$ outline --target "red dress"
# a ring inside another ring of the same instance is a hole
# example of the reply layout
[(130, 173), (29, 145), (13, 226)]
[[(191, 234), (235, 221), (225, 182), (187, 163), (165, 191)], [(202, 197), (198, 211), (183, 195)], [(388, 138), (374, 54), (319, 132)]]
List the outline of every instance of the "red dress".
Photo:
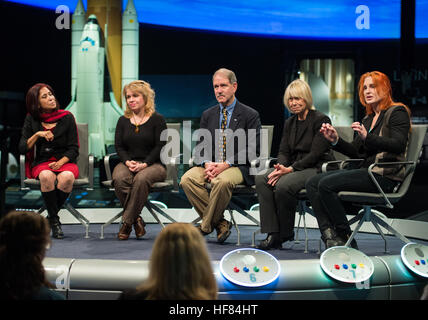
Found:
[[(31, 173), (32, 177), (34, 177), (38, 178), (40, 172), (44, 170), (48, 170), (53, 172), (58, 173), (66, 171), (69, 171), (73, 173), (75, 179), (77, 179), (79, 175), (79, 173), (78, 166), (74, 163), (68, 163), (64, 164), (60, 169), (55, 170), (49, 167), (49, 164), (58, 160), (54, 156), (47, 161), (39, 164), (31, 168)], [(54, 128), (49, 129), (45, 128), (43, 129), (52, 131), (53, 129)]]

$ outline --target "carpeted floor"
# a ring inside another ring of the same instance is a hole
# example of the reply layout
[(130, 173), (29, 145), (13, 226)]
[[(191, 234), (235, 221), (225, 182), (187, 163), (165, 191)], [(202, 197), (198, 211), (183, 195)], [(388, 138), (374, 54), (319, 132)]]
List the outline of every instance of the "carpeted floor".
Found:
[[(90, 224), (89, 240), (84, 238), (84, 227), (76, 224), (63, 225), (65, 239), (52, 239), (52, 245), (46, 257), (83, 259), (107, 259), (130, 260), (149, 260), (154, 241), (161, 228), (158, 224), (146, 224), (147, 233), (142, 239), (136, 240), (134, 232), (127, 241), (119, 241), (116, 237), (119, 228), (118, 224), (111, 225), (104, 230), (104, 239), (100, 239), (101, 224)], [(268, 251), (279, 260), (312, 259), (320, 258), (318, 254), (320, 232), (316, 229), (308, 229), (309, 247), (308, 253), (304, 254), (304, 240), (297, 244), (288, 242), (283, 245), (283, 249)], [(212, 260), (220, 260), (226, 253), (239, 248), (250, 247), (252, 235), (256, 228), (251, 226), (240, 226), (241, 236), (241, 245), (237, 247), (237, 233), (234, 228), (231, 235), (223, 245), (216, 242), (215, 231), (206, 237), (207, 246)], [(359, 233), (356, 238), (360, 250), (370, 256), (384, 255), (384, 243), (381, 237), (376, 234)], [(388, 247), (391, 255), (398, 255), (404, 243), (396, 238), (388, 236)], [(266, 234), (257, 234), (256, 243), (265, 238)], [(416, 242), (428, 245), (427, 241), (416, 240)], [(304, 238), (304, 232), (301, 230), (299, 235), (300, 239)], [(324, 250), (324, 244), (321, 249)]]

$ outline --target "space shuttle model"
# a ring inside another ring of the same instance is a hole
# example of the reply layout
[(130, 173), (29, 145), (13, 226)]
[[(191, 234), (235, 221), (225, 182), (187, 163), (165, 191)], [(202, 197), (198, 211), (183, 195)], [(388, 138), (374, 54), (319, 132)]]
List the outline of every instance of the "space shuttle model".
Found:
[[(88, 12), (86, 12), (81, 0), (79, 0), (72, 17), (72, 68), (71, 101), (66, 109), (74, 115), (78, 123), (87, 123), (89, 132), (89, 152), (98, 157), (105, 156), (107, 146), (114, 144), (114, 136), (117, 120), (124, 112), (120, 105), (124, 105), (121, 100), (121, 91), (124, 85), (138, 78), (139, 50), (139, 25), (133, 0), (129, 0), (123, 13), (121, 14), (121, 1), (105, 1), (104, 6), (100, 0), (94, 1), (88, 0)], [(115, 20), (111, 20), (114, 11), (120, 17)], [(103, 11), (104, 13), (105, 24), (101, 23)], [(99, 15), (100, 19), (94, 14), (90, 14), (91, 10)]]

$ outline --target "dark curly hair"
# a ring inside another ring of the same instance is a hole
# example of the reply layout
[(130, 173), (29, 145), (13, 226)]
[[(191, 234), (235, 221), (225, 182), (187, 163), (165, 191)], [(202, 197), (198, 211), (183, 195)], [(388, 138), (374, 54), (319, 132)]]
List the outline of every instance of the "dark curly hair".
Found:
[(0, 220), (0, 299), (13, 299), (18, 300), (25, 299), (29, 299), (43, 286), (51, 287), (45, 276), (45, 272), (42, 262), (44, 258), (47, 246), (50, 242), (50, 228), (47, 219), (37, 213), (33, 212), (12, 211)]

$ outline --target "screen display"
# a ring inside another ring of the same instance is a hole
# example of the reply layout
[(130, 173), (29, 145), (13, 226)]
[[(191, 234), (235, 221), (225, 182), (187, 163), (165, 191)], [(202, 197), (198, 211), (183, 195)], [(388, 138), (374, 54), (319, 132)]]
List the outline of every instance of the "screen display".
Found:
[(428, 11), (428, 0), (416, 0), (416, 6), (415, 27), (415, 37), (417, 38), (424, 39), (428, 39), (428, 21), (427, 17)]
[[(228, 32), (254, 35), (306, 39), (336, 39), (340, 40), (379, 39), (400, 39), (400, 22), (401, 0), (382, 0), (372, 1), (362, 4), (361, 0), (334, 0), (330, 1), (314, 0), (303, 1), (285, 0), (220, 0), (216, 1), (206, 0), (134, 0), (139, 22), (149, 24), (221, 32)], [(67, 5), (72, 13), (78, 0), (39, 1), (35, 0), (14, 0), (14, 2), (52, 9), (60, 5)], [(426, 20), (421, 16), (420, 22), (423, 26), (417, 30), (421, 33), (427, 33)], [(427, 7), (427, 0), (418, 0), (418, 7)], [(82, 2), (87, 8), (87, 0)], [(128, 1), (124, 0), (124, 7)]]

